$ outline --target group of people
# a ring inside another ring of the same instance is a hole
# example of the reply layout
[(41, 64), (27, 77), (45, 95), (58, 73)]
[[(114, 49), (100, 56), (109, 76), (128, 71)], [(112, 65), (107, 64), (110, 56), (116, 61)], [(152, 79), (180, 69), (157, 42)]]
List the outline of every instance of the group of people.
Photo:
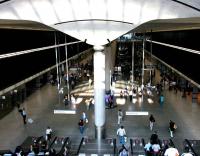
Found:
[[(144, 151), (145, 149), (146, 156), (158, 156), (162, 155), (167, 156), (179, 156), (179, 152), (174, 146), (172, 142), (171, 144), (171, 142), (167, 144), (163, 147), (161, 147), (158, 136), (156, 131), (151, 135), (150, 140), (144, 147)], [(184, 154), (183, 152), (181, 156), (193, 156), (193, 155), (190, 151), (188, 146), (186, 146), (184, 150)]]

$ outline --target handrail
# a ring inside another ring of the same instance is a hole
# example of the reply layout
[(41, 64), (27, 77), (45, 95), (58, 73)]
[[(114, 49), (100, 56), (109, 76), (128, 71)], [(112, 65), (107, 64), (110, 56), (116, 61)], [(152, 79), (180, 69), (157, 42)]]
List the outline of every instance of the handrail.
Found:
[(142, 137), (141, 141), (142, 139), (142, 144), (144, 148), (145, 145), (145, 141)]
[(173, 143), (172, 139), (169, 139), (171, 145), (175, 148), (175, 144)]
[(130, 143), (131, 151), (131, 155), (133, 155), (133, 139), (130, 139)]
[(80, 143), (76, 154), (78, 155), (79, 153), (84, 140), (84, 138), (83, 136)]
[[(45, 69), (45, 70), (39, 72), (19, 82), (17, 82), (17, 83), (2, 90), (0, 90), (0, 96), (20, 86), (40, 76), (54, 69), (55, 67), (56, 69), (56, 65), (54, 65), (50, 67)], [(76, 55), (69, 58), (68, 58), (67, 62), (68, 61), (75, 59), (82, 55), (86, 54), (92, 51), (91, 47), (90, 49), (88, 49)], [(64, 61), (60, 62), (59, 65), (63, 64), (67, 61), (65, 59)]]
[(56, 136), (49, 146), (48, 150), (46, 151), (49, 151), (50, 150), (52, 146), (55, 142), (57, 139), (57, 138)]
[(42, 136), (41, 136), (36, 139), (36, 143), (39, 143), (42, 138), (44, 137)]
[(113, 141), (113, 148), (114, 146), (113, 151), (113, 155), (115, 156), (116, 154), (116, 148), (117, 150), (116, 145), (116, 138), (114, 138)]
[(198, 155), (193, 148), (190, 143), (188, 139), (185, 139), (185, 141), (191, 150), (194, 155), (194, 156), (198, 156)]
[(68, 137), (66, 138), (65, 139), (65, 140), (62, 146), (60, 152), (59, 150), (58, 154), (55, 155), (59, 156), (63, 154), (63, 152), (64, 148), (67, 142), (69, 142), (69, 137)]

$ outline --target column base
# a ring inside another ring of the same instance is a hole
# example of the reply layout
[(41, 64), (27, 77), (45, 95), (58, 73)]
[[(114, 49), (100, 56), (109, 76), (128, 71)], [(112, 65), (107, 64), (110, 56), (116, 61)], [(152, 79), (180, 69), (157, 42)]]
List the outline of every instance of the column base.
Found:
[(111, 94), (111, 90), (109, 90), (111, 89), (107, 90), (106, 89), (105, 94), (109, 95), (107, 94)]
[(105, 139), (105, 127), (103, 126), (95, 126), (95, 138), (98, 140)]

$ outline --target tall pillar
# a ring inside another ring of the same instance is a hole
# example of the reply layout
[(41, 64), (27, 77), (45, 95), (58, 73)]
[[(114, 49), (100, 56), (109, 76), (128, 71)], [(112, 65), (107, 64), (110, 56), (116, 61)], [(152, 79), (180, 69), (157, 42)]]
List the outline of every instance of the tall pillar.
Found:
[(105, 56), (104, 51), (103, 53), (104, 47), (102, 46), (94, 46), (95, 53), (94, 54), (94, 90), (95, 108), (95, 137), (99, 140), (105, 137), (105, 130), (104, 126), (105, 122)]
[(106, 93), (110, 91), (111, 77), (111, 60), (112, 62), (111, 57), (111, 47), (106, 47), (105, 50), (105, 87)]

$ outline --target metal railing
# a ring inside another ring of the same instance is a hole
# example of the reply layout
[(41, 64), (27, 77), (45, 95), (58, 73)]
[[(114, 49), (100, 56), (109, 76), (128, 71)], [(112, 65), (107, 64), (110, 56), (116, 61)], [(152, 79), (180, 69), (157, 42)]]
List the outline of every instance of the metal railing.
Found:
[(133, 139), (130, 139), (130, 143), (131, 151), (131, 155), (133, 155)]
[(185, 139), (185, 143), (186, 142), (188, 146), (191, 150), (194, 155), (194, 156), (198, 156), (198, 155), (195, 151), (188, 139)]
[[(70, 138), (68, 137), (66, 138), (65, 139), (65, 140), (60, 150), (60, 151), (55, 155), (60, 156), (64, 153), (64, 149), (66, 146), (66, 144), (69, 144), (70, 140)], [(69, 153), (69, 148), (68, 151)]]
[(115, 156), (117, 154), (116, 150), (117, 152), (116, 139), (115, 137), (113, 140), (113, 155)]
[(50, 144), (48, 149), (46, 150), (49, 151), (50, 151), (51, 148), (57, 139), (57, 137), (54, 138), (54, 139)]
[(79, 146), (77, 150), (76, 155), (78, 155), (82, 146), (84, 139), (84, 138), (83, 136), (80, 142)]

